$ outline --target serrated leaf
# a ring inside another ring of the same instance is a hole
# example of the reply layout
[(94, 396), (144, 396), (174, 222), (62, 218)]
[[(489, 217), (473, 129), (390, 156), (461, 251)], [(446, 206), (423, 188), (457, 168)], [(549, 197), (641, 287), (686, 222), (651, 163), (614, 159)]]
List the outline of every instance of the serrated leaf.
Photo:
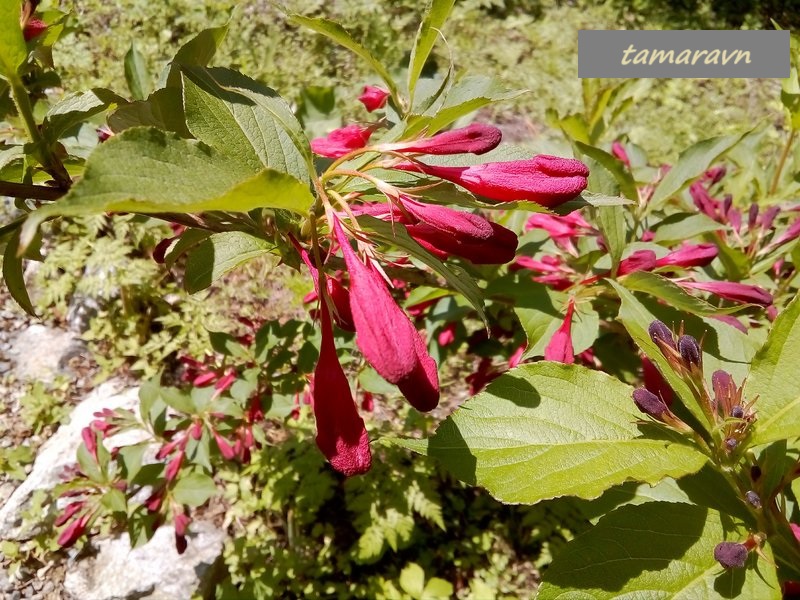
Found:
[(679, 191), (693, 179), (699, 176), (710, 167), (712, 163), (741, 140), (748, 132), (714, 137), (697, 143), (682, 152), (675, 164), (660, 182), (647, 206), (648, 213), (662, 208), (667, 199)]
[(688, 213), (679, 213), (668, 216), (664, 219), (656, 226), (655, 231), (654, 241), (663, 244), (669, 244), (686, 240), (705, 233), (716, 231), (724, 227), (723, 225), (715, 221), (706, 215), (701, 213), (696, 214)]
[(305, 213), (314, 200), (307, 186), (290, 175), (270, 169), (264, 169), (254, 176), (247, 166), (217, 152), (201, 142), (182, 139), (176, 135), (151, 128), (134, 128), (112, 138), (97, 148), (89, 158), (84, 175), (63, 198), (32, 213), (24, 224), (21, 239), (26, 246), (41, 222), (51, 216), (77, 216), (113, 211), (148, 213), (172, 212), (193, 213), (210, 210), (221, 210), (243, 212), (262, 207), (280, 208)]
[(760, 560), (754, 552), (750, 554), (746, 569), (723, 569), (713, 556), (715, 546), (723, 540), (738, 541), (747, 538), (747, 531), (736, 527), (728, 516), (709, 509), (681, 503), (653, 502), (635, 506), (626, 506), (616, 510), (600, 520), (597, 526), (573, 540), (556, 558), (545, 573), (536, 600), (553, 600), (571, 597), (598, 600), (626, 597), (631, 598), (779, 598), (781, 594), (775, 570), (766, 560)]
[(446, 265), (424, 249), (414, 240), (408, 234), (405, 228), (401, 226), (394, 226), (379, 219), (365, 215), (358, 218), (360, 225), (366, 229), (375, 232), (388, 244), (397, 246), (423, 262), (444, 278), (453, 289), (463, 295), (475, 309), (482, 320), (486, 321), (483, 298), (482, 294), (474, 280), (461, 269), (455, 266)]
[(24, 274), (22, 257), (17, 255), (19, 246), (21, 229), (16, 229), (7, 243), (4, 253), (2, 269), (3, 279), (9, 292), (12, 297), (22, 309), (31, 316), (36, 317), (35, 310), (30, 299), (24, 279)]
[(144, 57), (136, 48), (135, 44), (132, 43), (124, 58), (124, 69), (125, 77), (131, 96), (134, 100), (144, 100), (150, 93), (150, 75)]
[(442, 28), (454, 7), (455, 0), (430, 0), (416, 37), (409, 61), (408, 78), (408, 89), (413, 103), (417, 83), (427, 60), (434, 46)]
[(184, 106), (187, 126), (195, 137), (234, 159), (245, 161), (256, 173), (265, 166), (289, 173), (305, 183), (309, 181), (310, 148), (301, 126), (284, 100), (273, 90), (232, 70), (219, 68), (185, 68), (183, 78)]
[(800, 347), (800, 297), (796, 297), (778, 315), (771, 328), (766, 342), (753, 359), (745, 390), (745, 400), (751, 401), (758, 397), (754, 409), (758, 417), (753, 438), (753, 444), (761, 444), (800, 436)]
[(71, 128), (106, 110), (115, 104), (126, 104), (125, 99), (107, 89), (97, 88), (88, 91), (70, 94), (48, 110), (42, 128), (43, 135), (49, 143), (53, 143), (61, 137)]
[(191, 294), (195, 293), (208, 287), (222, 276), (243, 264), (259, 256), (266, 254), (274, 247), (271, 243), (242, 232), (235, 231), (215, 234), (199, 244), (189, 253), (186, 264), (184, 279), (184, 288)]
[(107, 121), (110, 128), (116, 133), (135, 127), (150, 126), (176, 133), (187, 139), (192, 137), (186, 125), (185, 121), (180, 88), (163, 88), (154, 91), (146, 100), (131, 102), (122, 106), (108, 116)]
[(436, 113), (426, 124), (423, 120), (419, 125), (427, 125), (427, 135), (432, 135), (443, 129), (457, 120), (487, 105), (498, 102), (515, 98), (526, 92), (526, 90), (509, 90), (492, 78), (484, 76), (467, 76), (454, 84), (447, 94), (442, 105)]
[(636, 184), (630, 171), (624, 163), (609, 153), (603, 150), (576, 140), (575, 145), (581, 154), (587, 156), (598, 163), (609, 173), (613, 176), (621, 192), (629, 199), (634, 201), (638, 199), (638, 192)]
[(402, 440), (394, 442), (438, 459), (459, 479), (484, 487), (498, 500), (508, 503), (534, 503), (559, 496), (597, 497), (609, 488), (628, 480), (656, 483), (665, 477), (677, 477), (698, 471), (708, 459), (684, 439), (666, 434), (660, 439), (654, 437), (654, 428), (636, 426), (640, 416), (631, 398), (633, 388), (608, 375), (579, 366), (543, 362), (521, 366), (496, 379), (485, 391), (469, 400), (440, 426), (433, 437), (426, 440)]
[(392, 96), (398, 98), (397, 86), (392, 77), (382, 63), (372, 55), (370, 51), (365, 48), (360, 44), (339, 24), (323, 18), (312, 18), (292, 13), (289, 17), (290, 22), (306, 27), (331, 39), (342, 46), (348, 49), (364, 60), (381, 78), (387, 86)]
[(14, 1), (6, 0), (0, 3), (0, 75), (7, 79), (16, 78), (17, 70), (25, 61), (28, 54), (26, 45), (20, 25), (20, 4)]
[(617, 282), (609, 280), (609, 284), (616, 290), (621, 300), (621, 304), (618, 317), (636, 344), (652, 362), (657, 365), (665, 380), (681, 400), (683, 406), (701, 423), (708, 425), (706, 417), (694, 398), (691, 390), (683, 379), (674, 372), (656, 344), (651, 339), (648, 332), (648, 327), (656, 319), (636, 298), (633, 294)]
[(229, 23), (220, 26), (203, 30), (191, 39), (180, 48), (167, 68), (162, 72), (159, 83), (159, 87), (180, 88), (180, 66), (196, 66), (203, 67), (207, 66), (216, 53), (226, 36), (229, 29)]
[(199, 506), (205, 503), (210, 497), (216, 493), (217, 489), (213, 479), (207, 475), (200, 473), (194, 472), (180, 477), (173, 490), (173, 498), (177, 503), (195, 507)]
[(692, 295), (670, 280), (656, 273), (638, 271), (622, 277), (620, 281), (628, 290), (644, 292), (665, 301), (671, 306), (677, 309), (701, 316), (727, 314), (742, 309), (742, 306), (736, 306), (726, 309), (716, 307), (703, 300)]

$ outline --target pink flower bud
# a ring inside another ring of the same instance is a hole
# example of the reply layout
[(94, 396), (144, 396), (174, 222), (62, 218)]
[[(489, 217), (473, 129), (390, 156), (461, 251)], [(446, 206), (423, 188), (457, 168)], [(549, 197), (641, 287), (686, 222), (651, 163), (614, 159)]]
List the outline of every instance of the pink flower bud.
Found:
[(208, 385), (215, 381), (218, 377), (218, 374), (214, 372), (206, 372), (199, 375), (192, 380), (192, 385), (196, 387), (203, 387)]
[(322, 339), (319, 358), (314, 374), (314, 388), (313, 407), (317, 429), (316, 443), (331, 464), (333, 468), (347, 476), (364, 473), (370, 469), (372, 460), (368, 436), (363, 420), (357, 412), (349, 384), (339, 361), (334, 343), (331, 321), (327, 310), (323, 309), (320, 315), (322, 330)]
[(23, 31), (23, 35), (26, 42), (27, 42), (41, 35), (47, 28), (47, 24), (42, 20), (35, 18), (31, 18), (25, 25)]
[(586, 166), (580, 161), (545, 155), (539, 155), (531, 159), (505, 162), (497, 162), (465, 167), (448, 167), (427, 165), (422, 163), (402, 163), (393, 167), (400, 170), (425, 173), (458, 184), (474, 194), (498, 201), (531, 201), (547, 207), (557, 206), (578, 196), (586, 187), (589, 172)]
[(656, 265), (657, 261), (655, 253), (650, 250), (639, 250), (634, 252), (626, 258), (620, 261), (618, 268), (617, 275), (622, 276), (638, 271), (651, 271)]
[(435, 363), (426, 350), (424, 342), (407, 316), (397, 305), (382, 280), (372, 267), (364, 264), (355, 254), (337, 219), (333, 223), (333, 230), (342, 249), (350, 276), (350, 303), (356, 330), (356, 343), (366, 359), (384, 379), (396, 385), (414, 407), (421, 411), (430, 411), (438, 404), (439, 386)]
[(81, 434), (84, 444), (91, 455), (97, 462), (97, 441), (95, 433), (89, 425), (89, 427), (85, 427), (81, 430)]
[(86, 504), (82, 501), (76, 501), (78, 502), (73, 502), (67, 505), (62, 513), (58, 516), (54, 522), (54, 526), (59, 527), (65, 523), (69, 520)]
[(708, 292), (733, 302), (745, 304), (754, 304), (766, 307), (772, 304), (773, 300), (772, 295), (765, 290), (757, 286), (725, 281), (699, 282), (682, 281), (677, 282), (682, 287), (689, 289), (695, 289)]
[(336, 129), (331, 132), (325, 137), (316, 138), (311, 141), (311, 148), (313, 152), (321, 156), (332, 158), (338, 158), (358, 149), (362, 148), (366, 146), (372, 133), (372, 129), (354, 124), (342, 128)]
[(504, 264), (514, 259), (519, 240), (514, 232), (496, 223), (490, 223), (493, 234), (487, 241), (477, 241), (465, 235), (451, 235), (424, 222), (406, 226), (408, 233), (421, 245), (436, 255), (446, 257), (452, 254), (466, 259), (475, 264)]
[(388, 91), (376, 86), (368, 86), (370, 85), (364, 87), (362, 94), (357, 98), (365, 107), (369, 113), (384, 107), (390, 94)]
[(705, 266), (711, 263), (716, 257), (718, 253), (717, 245), (704, 243), (704, 244), (691, 245), (687, 244), (677, 250), (670, 253), (656, 261), (655, 265), (657, 268), (670, 266), (689, 267)]
[(231, 446), (228, 441), (215, 430), (214, 429), (213, 433), (216, 443), (224, 459), (228, 460), (232, 460), (236, 454)]
[(445, 155), (469, 153), (479, 155), (490, 151), (498, 146), (502, 138), (502, 133), (498, 128), (483, 124), (472, 124), (464, 128), (457, 129), (437, 134), (429, 138), (381, 145), (377, 148), (382, 151), (394, 151), (406, 153), (419, 153), (431, 155)]
[(545, 360), (561, 362), (567, 364), (574, 364), (575, 358), (571, 334), (571, 327), (574, 310), (574, 298), (570, 298), (567, 307), (566, 315), (562, 324), (553, 335), (545, 350), (544, 354)]
[(456, 323), (454, 322), (448, 322), (442, 329), (439, 333), (437, 339), (438, 344), (443, 347), (447, 346), (451, 344), (455, 341)]
[(613, 141), (611, 148), (611, 152), (613, 156), (622, 162), (628, 167), (630, 168), (630, 161), (626, 151), (623, 145), (617, 141)]
[(88, 514), (84, 514), (72, 521), (62, 532), (57, 539), (57, 543), (64, 548), (72, 546), (85, 531), (89, 521), (90, 517)]
[(177, 475), (181, 467), (184, 457), (184, 452), (180, 451), (174, 458), (173, 457), (167, 465), (165, 471), (165, 479), (168, 481), (172, 481)]

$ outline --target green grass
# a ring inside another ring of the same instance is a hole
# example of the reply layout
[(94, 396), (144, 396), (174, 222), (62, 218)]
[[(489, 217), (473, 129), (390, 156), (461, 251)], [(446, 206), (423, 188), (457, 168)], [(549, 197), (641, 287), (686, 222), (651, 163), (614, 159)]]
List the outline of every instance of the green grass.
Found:
[[(94, 0), (66, 2), (74, 12), (75, 33), (64, 40), (54, 56), (68, 90), (88, 86), (107, 86), (125, 93), (122, 59), (133, 39), (146, 58), (154, 79), (179, 45), (201, 29), (225, 22), (233, 9), (232, 29), (215, 63), (236, 68), (267, 83), (288, 99), (296, 99), (303, 88), (311, 85), (336, 86), (340, 106), (348, 116), (364, 119), (366, 115), (354, 99), (362, 85), (376, 80), (352, 55), (320, 36), (291, 26), (277, 10), (262, 0), (238, 2), (227, 0), (150, 2), (145, 0), (123, 0), (113, 3)], [(440, 44), (436, 56), (438, 67), (444, 67), (450, 52), (460, 71), (493, 74), (510, 87), (527, 89), (531, 92), (488, 116), (506, 124), (515, 137), (557, 138), (559, 134), (544, 124), (545, 109), (554, 108), (563, 114), (580, 109), (580, 81), (577, 76), (577, 30), (584, 28), (604, 29), (620, 27), (620, 11), (613, 7), (592, 2), (573, 3), (488, 0), (460, 1), (444, 31), (447, 46)], [(767, 121), (782, 122), (777, 81), (764, 80), (722, 79), (714, 80), (654, 80), (649, 91), (609, 134), (614, 137), (626, 133), (657, 160), (673, 161), (679, 150), (698, 140)], [(425, 1), (419, 0), (374, 3), (352, 0), (333, 3), (290, 0), (287, 10), (336, 19), (394, 70), (400, 70), (405, 63)], [(653, 21), (646, 26), (656, 28), (666, 24)]]

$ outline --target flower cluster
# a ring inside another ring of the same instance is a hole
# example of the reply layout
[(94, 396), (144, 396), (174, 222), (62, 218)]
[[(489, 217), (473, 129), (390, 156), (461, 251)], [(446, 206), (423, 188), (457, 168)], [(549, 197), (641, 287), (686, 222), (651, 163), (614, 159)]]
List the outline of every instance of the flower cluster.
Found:
[[(525, 160), (445, 167), (424, 162), (418, 157), (467, 154), (481, 155), (495, 149), (503, 138), (499, 129), (481, 123), (416, 139), (369, 144), (372, 136), (382, 123), (354, 124), (334, 130), (325, 137), (311, 140), (314, 153), (335, 160), (320, 177), (318, 189), (327, 227), (322, 230), (315, 220), (307, 247), (294, 237), (290, 240), (311, 275), (315, 290), (308, 300), (318, 300), (322, 339), (320, 355), (313, 377), (313, 409), (317, 426), (317, 444), (334, 468), (347, 476), (365, 472), (372, 464), (367, 432), (355, 404), (350, 386), (336, 353), (334, 342), (334, 325), (344, 331), (354, 331), (356, 344), (367, 363), (384, 379), (396, 386), (412, 406), (421, 411), (431, 411), (439, 402), (438, 367), (429, 353), (427, 339), (397, 303), (391, 289), (394, 283), (382, 263), (397, 269), (409, 264), (403, 257), (391, 259), (381, 255), (377, 242), (361, 221), (367, 217), (389, 222), (395, 231), (400, 228), (426, 252), (442, 260), (455, 256), (475, 264), (504, 264), (513, 261), (519, 243), (515, 232), (478, 214), (453, 209), (426, 200), (423, 192), (444, 181), (454, 183), (485, 201), (503, 202), (522, 201), (553, 207), (575, 198), (586, 188), (588, 171), (584, 164), (575, 160), (541, 155)], [(368, 85), (359, 99), (370, 113), (384, 107), (390, 96), (386, 91)], [(370, 191), (343, 191), (343, 183), (360, 179), (370, 186)], [(396, 173), (403, 184), (392, 183), (375, 175), (376, 167)], [(364, 166), (353, 167), (359, 157), (366, 155), (373, 159)], [(339, 268), (328, 267), (337, 260)], [(439, 334), (446, 343), (448, 335)]]

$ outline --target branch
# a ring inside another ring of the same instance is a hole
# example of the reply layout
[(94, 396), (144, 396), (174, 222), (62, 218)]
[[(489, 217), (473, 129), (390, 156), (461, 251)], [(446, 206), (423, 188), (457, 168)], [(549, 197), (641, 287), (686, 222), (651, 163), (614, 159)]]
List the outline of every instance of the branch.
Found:
[(65, 191), (61, 189), (38, 185), (24, 184), (4, 181), (0, 181), (0, 196), (8, 196), (17, 198), (21, 198), (41, 200), (55, 200), (65, 195)]

